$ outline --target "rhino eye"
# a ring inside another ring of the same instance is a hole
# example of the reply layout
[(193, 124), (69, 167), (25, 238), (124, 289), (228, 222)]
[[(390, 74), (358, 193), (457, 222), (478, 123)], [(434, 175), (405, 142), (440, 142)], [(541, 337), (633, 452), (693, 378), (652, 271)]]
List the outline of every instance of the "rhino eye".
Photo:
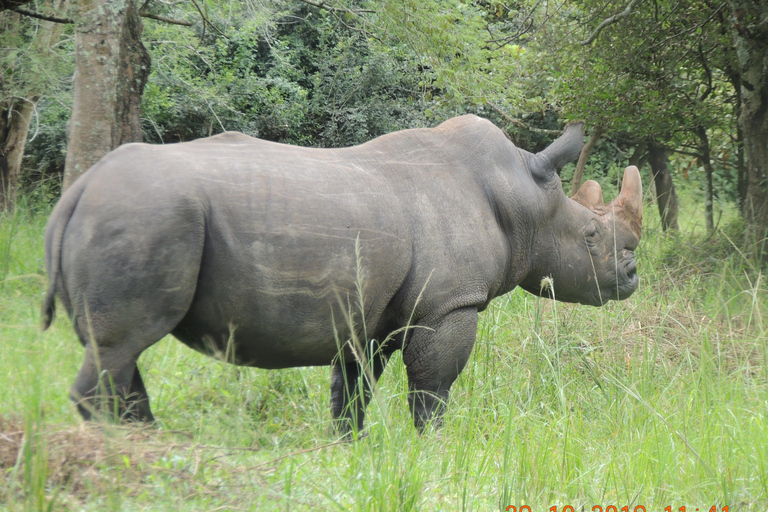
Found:
[(599, 235), (597, 227), (593, 221), (588, 224), (583, 233), (585, 241), (589, 247), (593, 247), (597, 245), (599, 239)]

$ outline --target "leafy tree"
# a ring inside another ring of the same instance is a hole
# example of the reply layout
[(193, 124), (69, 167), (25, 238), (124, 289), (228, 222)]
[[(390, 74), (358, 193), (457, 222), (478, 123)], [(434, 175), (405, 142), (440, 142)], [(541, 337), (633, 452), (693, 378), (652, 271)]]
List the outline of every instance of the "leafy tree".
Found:
[(747, 183), (745, 211), (755, 239), (764, 240), (768, 234), (768, 39), (768, 0), (731, 0), (728, 4), (731, 10), (730, 26), (739, 67), (741, 107), (739, 122), (744, 139), (744, 146), (747, 169)]
[(753, 240), (762, 241), (768, 230), (768, 182), (765, 177), (768, 166), (768, 136), (766, 96), (763, 86), (767, 83), (765, 57), (768, 52), (768, 1), (739, 1), (715, 2), (689, 0), (678, 2), (632, 0), (624, 2), (585, 0), (565, 5), (555, 25), (565, 29), (582, 43), (581, 51), (574, 42), (566, 52), (556, 52), (561, 81), (553, 92), (565, 111), (599, 123), (615, 138), (620, 135), (634, 143), (685, 153), (696, 157), (704, 169), (708, 228), (713, 228), (712, 205), (718, 185), (736, 181), (735, 191), (751, 230)]
[[(70, 61), (59, 43), (63, 27), (59, 24), (23, 16), (16, 12), (0, 9), (0, 45), (4, 50), (0, 59), (0, 211), (13, 209), (21, 170), (22, 160), (33, 119), (37, 119), (34, 134), (40, 131), (40, 120), (37, 110), (38, 101), (61, 95), (63, 84), (57, 79), (63, 74), (71, 73)], [(66, 1), (57, 0), (51, 4), (46, 12), (50, 15), (60, 14), (66, 7)], [(25, 2), (5, 2), (4, 7), (17, 7)]]

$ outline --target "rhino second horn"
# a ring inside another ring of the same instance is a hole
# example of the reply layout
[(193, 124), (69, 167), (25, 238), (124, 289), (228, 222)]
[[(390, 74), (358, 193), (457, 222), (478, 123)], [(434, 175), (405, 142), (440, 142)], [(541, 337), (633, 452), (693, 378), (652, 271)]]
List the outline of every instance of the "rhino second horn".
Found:
[(642, 221), (642, 182), (638, 168), (635, 166), (630, 166), (625, 169), (620, 193), (608, 206), (626, 221), (630, 224), (635, 235), (639, 238)]
[(642, 216), (642, 182), (638, 168), (635, 166), (630, 166), (625, 169), (620, 193), (616, 200), (621, 204), (622, 209), (635, 213)]
[(572, 197), (571, 199), (588, 208), (593, 210), (597, 208), (602, 208), (604, 203), (601, 186), (595, 180), (589, 180), (584, 183)]

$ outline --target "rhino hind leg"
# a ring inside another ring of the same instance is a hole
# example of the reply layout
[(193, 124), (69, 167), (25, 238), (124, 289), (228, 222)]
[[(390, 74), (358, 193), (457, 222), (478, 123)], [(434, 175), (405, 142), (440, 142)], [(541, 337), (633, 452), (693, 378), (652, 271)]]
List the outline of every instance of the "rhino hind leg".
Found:
[[(174, 294), (160, 293), (152, 294), (134, 290), (121, 300), (91, 300), (93, 306), (80, 308), (90, 314), (75, 315), (73, 322), (79, 338), (85, 349), (84, 360), (70, 393), (71, 398), (76, 402), (79, 412), (88, 421), (100, 416), (117, 421), (131, 421), (154, 422), (148, 394), (137, 364), (140, 354), (173, 330), (191, 303), (194, 286), (185, 286), (178, 287), (185, 291)], [(170, 288), (168, 284), (162, 283), (159, 288)]]
[(130, 415), (129, 419), (141, 422), (153, 423), (155, 420), (150, 407), (150, 400), (142, 379), (138, 366), (135, 367), (133, 377), (128, 397), (130, 404), (127, 409)]
[(359, 432), (364, 428), (365, 410), (372, 396), (372, 388), (381, 376), (390, 357), (392, 351), (385, 352), (378, 350), (370, 359), (368, 371), (362, 365), (357, 362), (346, 363), (339, 361), (333, 365), (331, 383), (331, 410), (336, 432), (343, 436), (350, 436), (354, 431)]
[[(161, 209), (140, 209), (129, 219), (101, 219), (96, 211), (86, 209), (79, 220), (76, 213), (70, 221), (62, 247), (61, 266), (67, 271), (62, 273), (61, 283), (69, 298), (65, 303), (77, 334), (85, 349), (85, 357), (70, 394), (85, 419), (92, 419), (94, 414), (108, 416), (115, 420), (153, 421), (147, 391), (136, 364), (141, 353), (171, 332), (186, 314), (194, 298), (204, 246), (204, 223), (201, 215), (195, 215), (195, 210), (166, 202)], [(115, 225), (126, 227), (115, 233)], [(99, 221), (85, 222), (95, 216)]]
[(408, 402), (416, 427), (421, 433), (430, 423), (437, 428), (441, 425), (451, 386), (466, 365), (475, 341), (478, 317), (477, 307), (456, 309), (436, 320), (419, 322), (430, 329), (416, 329), (403, 350), (403, 359), (406, 366), (409, 387)]
[(85, 358), (70, 394), (84, 420), (93, 420), (101, 416), (117, 421), (130, 421), (153, 422), (154, 418), (151, 412), (149, 398), (136, 363), (137, 357), (125, 357), (109, 347), (100, 347), (98, 351), (93, 350), (92, 345), (87, 345)]

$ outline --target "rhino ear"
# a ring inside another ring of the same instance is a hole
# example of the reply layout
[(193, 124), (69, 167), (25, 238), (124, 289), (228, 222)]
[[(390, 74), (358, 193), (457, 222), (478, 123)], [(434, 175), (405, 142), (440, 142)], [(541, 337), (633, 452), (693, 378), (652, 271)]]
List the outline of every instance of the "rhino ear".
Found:
[(589, 180), (585, 182), (571, 198), (571, 199), (588, 208), (593, 210), (597, 207), (603, 207), (604, 203), (601, 186), (594, 180)]
[(549, 180), (554, 174), (556, 169), (562, 168), (564, 165), (577, 159), (582, 149), (584, 136), (584, 122), (574, 122), (567, 125), (562, 135), (544, 150), (536, 154), (532, 171), (534, 175), (542, 179)]

